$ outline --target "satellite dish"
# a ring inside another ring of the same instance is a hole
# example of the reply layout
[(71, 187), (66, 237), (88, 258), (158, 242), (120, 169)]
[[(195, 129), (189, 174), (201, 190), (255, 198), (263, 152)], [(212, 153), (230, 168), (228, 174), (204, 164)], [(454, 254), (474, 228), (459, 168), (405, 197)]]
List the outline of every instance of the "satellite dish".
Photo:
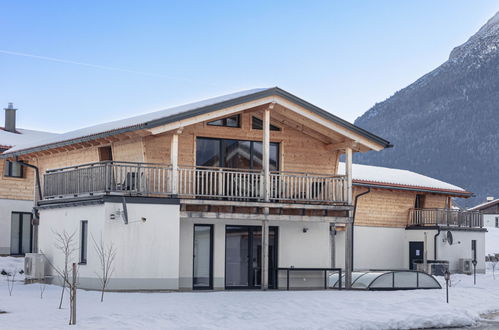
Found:
[(453, 236), (451, 231), (447, 231), (446, 235), (448, 244), (451, 245), (453, 244)]

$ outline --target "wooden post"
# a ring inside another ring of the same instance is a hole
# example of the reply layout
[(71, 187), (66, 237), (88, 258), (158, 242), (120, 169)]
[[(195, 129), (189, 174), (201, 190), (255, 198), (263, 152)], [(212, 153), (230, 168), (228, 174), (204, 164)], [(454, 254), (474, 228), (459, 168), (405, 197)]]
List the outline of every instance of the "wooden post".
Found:
[(72, 285), (71, 290), (73, 291), (72, 296), (72, 301), (71, 308), (72, 306), (71, 315), (71, 324), (74, 325), (76, 324), (76, 292), (77, 270), (76, 263), (72, 263)]
[[(352, 274), (353, 266), (352, 261), (353, 245), (352, 247), (353, 239), (353, 226), (351, 221), (352, 219), (352, 211), (349, 211), (349, 221), (346, 225), (345, 238), (345, 288), (350, 289), (351, 287)], [(353, 205), (352, 180), (352, 148), (345, 148), (346, 160), (345, 165), (346, 169), (345, 173), (347, 178), (347, 201), (348, 205)]]
[[(270, 202), (270, 111), (274, 106), (273, 102), (268, 108), (264, 110), (263, 123), (263, 132), (262, 155), (262, 162), (264, 182), (264, 202)], [(268, 220), (263, 220), (262, 227), (262, 240), (261, 285), (262, 290), (268, 290), (269, 258), (268, 256), (269, 246), (269, 227)], [(268, 214), (268, 208), (264, 208), (264, 215)]]
[(173, 196), (178, 194), (178, 186), (179, 188), (178, 181), (178, 137), (179, 131), (177, 131), (172, 137), (171, 143), (170, 154), (170, 160), (172, 168), (172, 173), (171, 188)]

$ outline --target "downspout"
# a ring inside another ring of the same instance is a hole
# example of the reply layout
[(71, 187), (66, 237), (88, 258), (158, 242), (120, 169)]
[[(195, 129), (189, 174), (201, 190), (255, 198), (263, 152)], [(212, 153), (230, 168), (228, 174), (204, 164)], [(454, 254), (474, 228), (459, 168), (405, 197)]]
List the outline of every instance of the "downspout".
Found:
[(437, 232), (434, 236), (434, 260), (437, 260), (437, 238), (439, 235), (441, 231), (440, 225), (439, 227), (438, 225)]
[[(32, 248), (34, 252), (38, 253), (38, 232), (39, 218), (39, 214), (38, 209), (36, 203), (36, 195), (34, 201), (35, 205), (32, 212), (33, 214), (33, 218), (32, 222), (33, 228), (33, 239), (32, 244), (33, 244)], [(20, 164), (21, 166), (31, 168), (35, 170), (36, 183), (38, 192), (39, 200), (43, 199), (40, 177), (39, 172), (39, 168), (35, 165), (19, 162), (16, 156), (16, 163)]]
[(357, 208), (358, 200), (360, 197), (369, 193), (370, 193), (371, 189), (371, 187), (367, 187), (367, 191), (357, 195), (355, 198), (354, 208), (353, 212), (352, 223), (352, 240), (351, 238), (352, 245), (351, 250), (352, 248), (351, 262), (352, 266), (352, 270), (353, 272), (354, 264), (354, 235), (355, 229), (354, 224), (355, 226), (355, 220)]

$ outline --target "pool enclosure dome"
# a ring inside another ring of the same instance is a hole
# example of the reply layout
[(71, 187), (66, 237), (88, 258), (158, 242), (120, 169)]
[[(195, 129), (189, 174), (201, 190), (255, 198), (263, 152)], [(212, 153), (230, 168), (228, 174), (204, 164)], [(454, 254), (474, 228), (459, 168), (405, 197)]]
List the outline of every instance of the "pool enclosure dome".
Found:
[[(354, 272), (352, 274), (352, 289), (375, 290), (401, 290), (424, 289), (441, 289), (441, 285), (433, 276), (423, 272), (407, 270), (390, 270), (388, 271), (376, 271)], [(344, 287), (344, 274), (342, 277), (340, 282), (338, 273), (334, 273), (329, 276), (329, 288), (335, 288)]]

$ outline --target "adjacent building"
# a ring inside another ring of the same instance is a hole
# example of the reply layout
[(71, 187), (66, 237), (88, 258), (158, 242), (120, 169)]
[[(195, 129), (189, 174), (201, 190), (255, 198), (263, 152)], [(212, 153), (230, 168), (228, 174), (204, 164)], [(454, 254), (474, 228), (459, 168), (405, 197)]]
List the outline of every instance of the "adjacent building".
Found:
[(492, 227), (499, 228), (499, 199), (494, 199), (493, 197), (489, 197), (487, 201), (478, 205), (474, 207), (470, 208), (470, 211), (475, 211), (479, 212), (483, 215), (484, 225), (487, 227)]
[[(34, 172), (26, 170), (22, 165), (11, 160), (0, 159), (0, 255), (23, 255), (27, 252), (31, 252), (32, 248), (32, 228), (31, 224), (32, 214), (32, 210), (34, 206), (35, 178)], [(0, 154), (17, 145), (28, 143), (36, 143), (56, 134), (46, 132), (24, 129), (16, 127), (16, 110), (11, 103), (5, 109), (5, 123), (4, 127), (0, 127)]]

